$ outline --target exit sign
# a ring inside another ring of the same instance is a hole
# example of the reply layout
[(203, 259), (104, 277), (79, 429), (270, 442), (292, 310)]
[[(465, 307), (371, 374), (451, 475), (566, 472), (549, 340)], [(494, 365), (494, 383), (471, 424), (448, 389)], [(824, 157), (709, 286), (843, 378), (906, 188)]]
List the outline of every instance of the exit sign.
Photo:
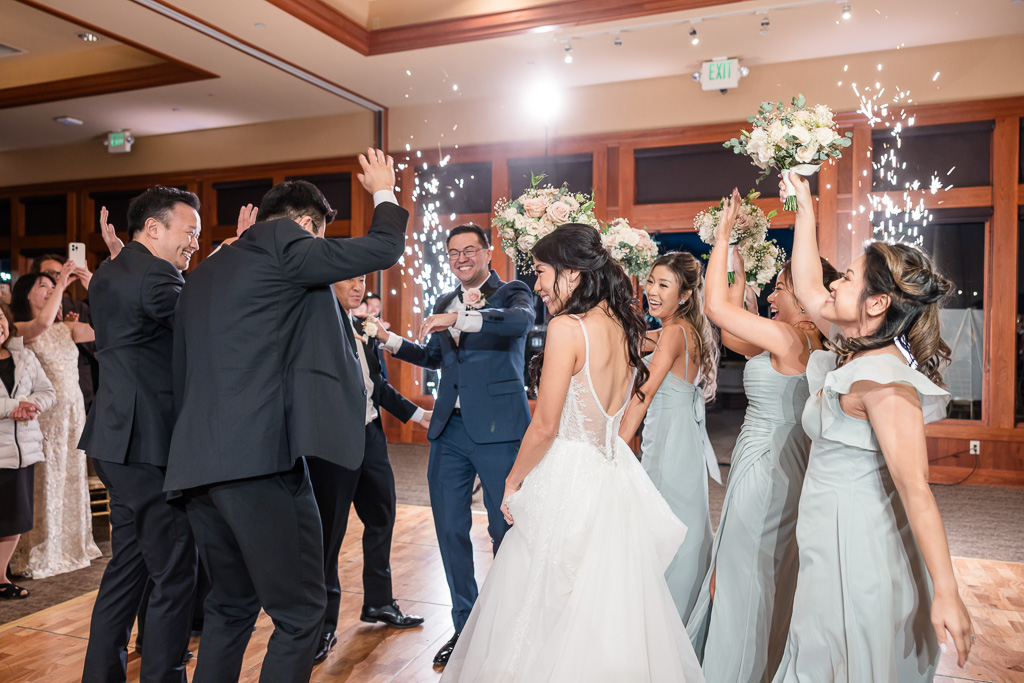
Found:
[(703, 90), (718, 90), (736, 88), (741, 77), (739, 59), (722, 59), (703, 63), (700, 82)]
[(105, 144), (109, 153), (126, 153), (130, 152), (134, 139), (130, 132), (126, 131), (116, 131), (107, 133), (107, 137)]

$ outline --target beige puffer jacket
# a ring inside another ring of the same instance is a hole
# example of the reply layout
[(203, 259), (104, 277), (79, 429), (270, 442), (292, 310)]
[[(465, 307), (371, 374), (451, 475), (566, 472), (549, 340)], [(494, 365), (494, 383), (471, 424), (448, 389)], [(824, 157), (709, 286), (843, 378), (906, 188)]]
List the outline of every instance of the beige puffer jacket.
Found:
[(43, 438), (37, 418), (28, 422), (17, 422), (10, 417), (12, 411), (18, 407), (21, 401), (28, 401), (35, 404), (44, 412), (56, 402), (56, 393), (34, 353), (25, 347), (22, 337), (12, 337), (8, 343), (7, 349), (12, 355), (15, 367), (15, 383), (13, 392), (9, 393), (4, 383), (0, 380), (0, 468), (7, 469), (21, 468), (43, 460)]

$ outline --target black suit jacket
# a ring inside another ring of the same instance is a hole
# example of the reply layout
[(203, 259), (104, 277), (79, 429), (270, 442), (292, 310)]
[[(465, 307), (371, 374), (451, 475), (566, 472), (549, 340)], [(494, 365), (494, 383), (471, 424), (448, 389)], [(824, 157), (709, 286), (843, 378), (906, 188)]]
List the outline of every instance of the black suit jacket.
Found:
[(174, 311), (184, 280), (172, 264), (154, 255), (141, 243), (133, 241), (126, 245), (116, 258), (103, 261), (90, 283), (92, 323), (95, 330), (97, 354), (103, 369), (99, 385), (79, 445), (93, 459), (116, 463), (142, 463), (166, 467), (174, 419), (173, 388), (171, 368)]
[(314, 456), (354, 470), (362, 463), (365, 417), (365, 391), (354, 345), (342, 336), (347, 333), (331, 284), (394, 265), (403, 252), (408, 212), (387, 201), (375, 209), (369, 234), (358, 238), (316, 238), (289, 219), (260, 222), (248, 229), (239, 240), (209, 257), (191, 272), (179, 300), (174, 343), (175, 400), (181, 408), (172, 438), (165, 488), (170, 491), (288, 471), (299, 457)]
[[(362, 342), (370, 378), (373, 384), (372, 400), (375, 408), (380, 412), (382, 408), (386, 410), (404, 423), (408, 422), (417, 411), (418, 406), (403, 396), (391, 386), (384, 372), (385, 364), (383, 353), (378, 341), (374, 338), (370, 338), (366, 341)], [(356, 328), (361, 330), (363, 319), (356, 319)]]

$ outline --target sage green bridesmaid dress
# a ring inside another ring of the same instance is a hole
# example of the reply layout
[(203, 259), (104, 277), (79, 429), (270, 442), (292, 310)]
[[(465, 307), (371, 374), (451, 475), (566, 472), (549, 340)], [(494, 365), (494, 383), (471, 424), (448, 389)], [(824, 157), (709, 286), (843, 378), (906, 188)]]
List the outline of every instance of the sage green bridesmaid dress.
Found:
[[(646, 415), (642, 433), (641, 464), (672, 510), (687, 528), (686, 536), (675, 557), (666, 571), (666, 579), (682, 621), (686, 623), (696, 601), (701, 582), (710, 564), (712, 537), (708, 492), (708, 475), (720, 485), (721, 477), (715, 454), (707, 434), (705, 415), (705, 403), (701, 388), (669, 372), (652, 399)], [(688, 349), (687, 330), (680, 324), (686, 345)], [(684, 376), (688, 374), (688, 353), (686, 355)], [(649, 364), (653, 353), (643, 359)]]
[[(772, 365), (768, 350), (748, 360), (742, 378), (749, 406), (734, 449), (720, 524), (714, 541), (711, 565), (702, 583), (697, 602), (686, 627), (707, 680), (716, 683), (753, 683), (772, 680), (785, 646), (797, 573), (797, 551), (795, 531), (800, 493), (807, 464), (810, 442), (799, 422), (809, 394), (806, 374), (782, 375)], [(713, 601), (709, 592), (713, 572), (717, 589)]]
[(925, 423), (944, 418), (949, 394), (892, 355), (861, 356), (836, 369), (836, 354), (819, 350), (812, 354), (807, 370), (810, 396), (803, 414), (803, 425), (813, 442), (799, 506), (797, 532), (800, 565), (788, 640), (775, 682), (914, 683), (932, 681), (940, 653), (930, 619), (932, 584), (870, 422), (848, 416), (840, 407), (840, 396), (849, 392), (855, 382), (865, 380), (886, 384), (898, 382), (912, 386), (919, 396)]

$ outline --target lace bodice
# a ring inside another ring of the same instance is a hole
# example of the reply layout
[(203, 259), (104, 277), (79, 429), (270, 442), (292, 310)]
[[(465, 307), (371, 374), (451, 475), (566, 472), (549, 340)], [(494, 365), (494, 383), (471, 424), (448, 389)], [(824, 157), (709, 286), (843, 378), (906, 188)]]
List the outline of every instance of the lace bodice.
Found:
[(606, 458), (611, 459), (621, 420), (630, 398), (629, 392), (623, 404), (614, 415), (609, 415), (604, 409), (597, 396), (591, 375), (589, 339), (585, 324), (579, 316), (571, 315), (580, 325), (585, 341), (585, 361), (582, 369), (571, 377), (569, 388), (563, 408), (558, 433), (558, 437), (571, 441), (587, 443), (598, 449)]

